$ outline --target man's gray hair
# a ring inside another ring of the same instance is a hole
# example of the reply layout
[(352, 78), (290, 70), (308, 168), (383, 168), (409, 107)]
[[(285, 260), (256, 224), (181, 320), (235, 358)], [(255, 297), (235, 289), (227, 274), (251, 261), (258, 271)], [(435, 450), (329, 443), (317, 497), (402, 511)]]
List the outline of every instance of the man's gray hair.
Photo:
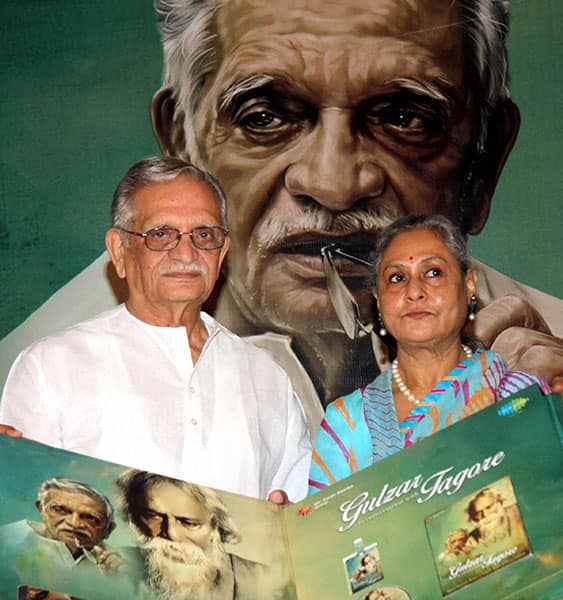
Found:
[(370, 257), (373, 271), (368, 283), (369, 287), (377, 287), (377, 276), (384, 253), (397, 235), (419, 229), (428, 229), (436, 234), (455, 257), (460, 267), (462, 273), (466, 273), (471, 266), (471, 261), (465, 239), (458, 227), (451, 222), (447, 217), (440, 215), (407, 215), (398, 219), (380, 232), (378, 236), (376, 246)]
[(476, 503), (479, 499), (488, 497), (494, 499), (495, 502), (502, 504), (504, 504), (505, 499), (502, 493), (490, 487), (487, 487), (480, 490), (469, 502), (466, 508), (466, 513), (468, 517), (471, 522), (478, 522), (478, 517), (476, 509)]
[(103, 506), (105, 515), (105, 526), (103, 538), (107, 537), (111, 532), (115, 526), (114, 517), (114, 509), (108, 498), (90, 486), (82, 482), (68, 478), (50, 478), (42, 482), (38, 488), (37, 501), (41, 510), (43, 510), (51, 492), (55, 490), (86, 495), (96, 500)]
[(121, 510), (125, 519), (141, 529), (139, 519), (139, 510), (143, 505), (147, 492), (156, 485), (164, 483), (174, 485), (179, 489), (188, 493), (211, 513), (212, 525), (219, 531), (221, 542), (238, 543), (241, 539), (238, 529), (226, 506), (213, 489), (152, 473), (135, 469), (129, 469), (118, 476), (116, 483), (121, 493)]
[[(222, 3), (217, 0), (155, 0), (155, 9), (163, 47), (164, 67), (164, 85), (171, 87), (176, 101), (177, 116), (183, 115), (186, 147), (191, 160), (197, 161), (198, 152), (193, 125), (202, 89), (207, 77), (216, 71), (221, 54), (220, 43), (216, 30), (215, 16)], [(509, 0), (461, 0), (463, 12), (464, 55), (468, 57), (465, 65), (473, 80), (474, 104), (478, 113), (479, 123), (477, 150), (483, 150), (486, 140), (488, 120), (498, 104), (510, 97), (508, 57), (506, 39), (509, 27)]]
[(214, 194), (220, 207), (221, 221), (222, 226), (226, 229), (226, 196), (217, 180), (208, 173), (201, 169), (179, 158), (165, 156), (145, 158), (136, 163), (129, 169), (116, 188), (113, 199), (111, 211), (112, 219), (112, 226), (128, 229), (132, 226), (135, 217), (133, 205), (131, 201), (136, 192), (145, 187), (153, 184), (171, 181), (182, 175), (188, 177), (193, 180), (207, 183)]

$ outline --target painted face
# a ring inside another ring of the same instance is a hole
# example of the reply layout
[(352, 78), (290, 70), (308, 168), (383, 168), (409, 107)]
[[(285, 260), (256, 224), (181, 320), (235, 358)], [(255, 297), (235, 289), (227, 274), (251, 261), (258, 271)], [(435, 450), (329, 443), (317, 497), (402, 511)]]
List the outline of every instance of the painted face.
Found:
[(462, 552), (466, 543), (468, 538), (468, 532), (461, 530), (453, 533), (448, 536), (447, 543), (447, 547), (449, 551), (454, 553), (458, 553)]
[(492, 539), (496, 538), (501, 539), (508, 534), (508, 518), (506, 510), (501, 501), (493, 493), (486, 493), (478, 498), (473, 504), (474, 520), (478, 525), (479, 533), (482, 539)]
[(466, 320), (469, 300), (475, 290), (476, 278), (472, 268), (464, 276), (455, 257), (436, 233), (422, 228), (397, 235), (389, 245), (382, 258), (378, 273), (376, 294), (379, 308), (385, 326), (397, 341), (398, 346), (411, 344), (440, 346), (460, 339), (460, 332)]
[[(454, 217), (459, 175), (471, 137), (469, 97), (463, 82), (461, 28), (450, 26), (461, 18), (459, 3), (427, 1), (362, 0), (271, 3), (246, 0), (233, 0), (223, 5), (217, 17), (222, 60), (216, 73), (206, 81), (194, 125), (200, 160), (221, 182), (229, 198), (229, 228), (233, 232), (232, 249), (228, 260), (229, 286), (249, 319), (286, 332), (310, 327), (312, 317), (318, 330), (339, 327), (328, 296), (320, 255), (321, 247), (332, 241), (351, 253), (366, 255), (375, 240), (373, 234), (392, 218), (406, 213), (437, 212)], [(366, 311), (372, 303), (368, 293), (360, 290), (364, 269), (340, 259), (336, 265)]]
[(63, 490), (51, 490), (48, 495), (43, 507), (38, 507), (46, 529), (46, 533), (48, 537), (64, 542), (71, 549), (82, 547), (89, 549), (103, 541), (106, 525), (105, 506), (99, 501), (87, 495), (75, 492)]
[(364, 559), (362, 563), (365, 569), (366, 573), (372, 573), (378, 570), (378, 563), (377, 558), (373, 555), (371, 554), (367, 554)]
[(171, 483), (162, 482), (154, 485), (146, 494), (145, 501), (138, 509), (139, 513), (138, 517), (140, 529), (147, 535), (163, 538), (177, 543), (192, 542), (204, 551), (212, 544), (211, 536), (216, 530), (211, 521), (211, 513), (187, 491)]
[[(114, 261), (118, 275), (126, 277), (129, 289), (129, 303), (138, 317), (160, 324), (158, 316), (166, 312), (170, 308), (192, 304), (198, 308), (209, 297), (217, 279), (222, 261), (228, 248), (228, 237), (223, 248), (212, 250), (202, 250), (195, 247), (188, 235), (184, 235), (176, 248), (166, 251), (154, 251), (147, 248), (143, 238), (129, 234), (125, 244), (125, 233), (118, 233), (121, 238)], [(129, 229), (138, 232), (145, 232), (153, 228), (167, 226), (186, 232), (200, 226), (221, 226), (220, 208), (213, 192), (206, 183), (192, 180), (183, 175), (171, 181), (153, 184), (142, 189), (133, 197), (134, 222)]]
[(473, 504), (475, 519), (479, 522), (504, 511), (502, 504), (493, 494), (485, 494), (477, 499)]

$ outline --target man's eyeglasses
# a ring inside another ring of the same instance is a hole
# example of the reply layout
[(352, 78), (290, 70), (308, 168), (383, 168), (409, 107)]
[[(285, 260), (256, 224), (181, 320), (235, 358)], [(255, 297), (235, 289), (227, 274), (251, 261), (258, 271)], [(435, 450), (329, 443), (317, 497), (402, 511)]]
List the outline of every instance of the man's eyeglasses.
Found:
[(209, 227), (205, 226), (196, 227), (186, 233), (175, 228), (167, 227), (159, 227), (151, 229), (143, 233), (129, 230), (117, 226), (114, 228), (129, 234), (135, 235), (143, 238), (147, 248), (153, 251), (166, 251), (174, 249), (178, 246), (183, 235), (188, 235), (196, 248), (203, 250), (214, 250), (223, 247), (228, 231), (222, 227), (214, 226)]

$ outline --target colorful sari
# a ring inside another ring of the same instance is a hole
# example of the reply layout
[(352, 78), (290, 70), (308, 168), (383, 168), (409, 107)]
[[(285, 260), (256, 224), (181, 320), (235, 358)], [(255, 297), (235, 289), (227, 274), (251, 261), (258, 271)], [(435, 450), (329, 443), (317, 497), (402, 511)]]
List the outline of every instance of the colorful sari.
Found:
[(336, 400), (329, 405), (317, 435), (312, 456), (309, 484), (309, 495), (414, 443), (506, 397), (534, 384), (539, 384), (544, 393), (549, 393), (549, 387), (543, 379), (520, 371), (511, 371), (502, 357), (490, 351), (478, 351), (458, 365), (399, 423), (396, 414), (392, 391), (391, 369), (387, 370), (378, 376), (372, 383)]

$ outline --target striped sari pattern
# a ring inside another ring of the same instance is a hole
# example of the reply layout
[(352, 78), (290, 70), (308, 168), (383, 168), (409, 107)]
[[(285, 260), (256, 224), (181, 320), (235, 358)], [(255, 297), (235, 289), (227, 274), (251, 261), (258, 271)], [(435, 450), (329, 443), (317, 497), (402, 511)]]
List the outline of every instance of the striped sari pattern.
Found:
[(397, 418), (392, 391), (392, 379), (390, 369), (379, 375), (372, 383), (334, 401), (329, 406), (317, 436), (312, 457), (309, 485), (310, 494), (323, 488), (402, 449), (411, 445), (499, 400), (534, 384), (539, 384), (544, 393), (549, 393), (549, 386), (541, 378), (522, 372), (509, 370), (503, 358), (493, 352), (480, 350), (459, 364), (399, 423)]

